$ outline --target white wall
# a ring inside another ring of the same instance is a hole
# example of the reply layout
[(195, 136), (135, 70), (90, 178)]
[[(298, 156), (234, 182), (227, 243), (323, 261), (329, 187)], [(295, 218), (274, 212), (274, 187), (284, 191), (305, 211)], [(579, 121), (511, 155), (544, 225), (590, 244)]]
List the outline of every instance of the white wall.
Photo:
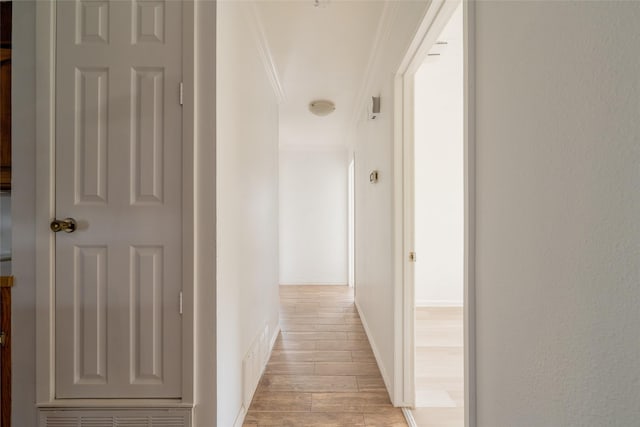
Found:
[(463, 306), (463, 233), (464, 229), (463, 148), (463, 86), (462, 5), (460, 5), (439, 37), (449, 43), (445, 46), (437, 46), (431, 51), (440, 53), (440, 56), (429, 56), (415, 74), (415, 121), (414, 132), (415, 148), (415, 249), (417, 256), (415, 267), (415, 297), (417, 306)]
[(282, 149), (280, 153), (280, 284), (337, 284), (344, 285), (348, 283), (348, 163), (346, 149), (323, 150), (319, 149)]
[(35, 1), (14, 1), (13, 6), (12, 100), (12, 241), (13, 260), (12, 267), (15, 283), (12, 294), (12, 426), (36, 426), (35, 390), (35, 250), (35, 107)]
[[(186, 101), (183, 107), (186, 115), (193, 111), (193, 135), (186, 126), (186, 140), (193, 136), (194, 178), (193, 200), (185, 193), (183, 201), (194, 206), (194, 238), (193, 253), (194, 257), (193, 318), (184, 317), (185, 327), (193, 320), (193, 334), (183, 336), (183, 347), (194, 347), (194, 364), (193, 381), (194, 396), (193, 427), (206, 427), (217, 424), (217, 342), (217, 312), (211, 308), (216, 306), (216, 276), (217, 225), (210, 220), (216, 216), (217, 182), (216, 155), (216, 84), (216, 80), (210, 77), (216, 73), (216, 56), (211, 51), (217, 49), (216, 37), (217, 33), (217, 3), (200, 1), (193, 4), (192, 16), (194, 29), (194, 50), (182, 52), (184, 64), (194, 63), (193, 88), (189, 83), (189, 77), (185, 76), (185, 93)], [(186, 285), (185, 290), (185, 313), (189, 312), (191, 299)]]
[(242, 361), (253, 340), (268, 325), (273, 332), (278, 322), (278, 110), (275, 95), (262, 63), (246, 16), (244, 3), (218, 2), (218, 65), (217, 86), (218, 90), (217, 145), (217, 236), (218, 276), (217, 280), (218, 426), (232, 426), (242, 407)]
[(479, 426), (636, 426), (640, 417), (640, 261), (640, 54), (640, 3), (636, 2), (477, 2), (477, 56), (477, 260), (477, 382)]
[[(381, 115), (375, 120), (366, 120), (366, 111), (363, 107), (359, 114), (360, 120), (353, 136), (355, 142), (356, 220), (356, 301), (368, 330), (371, 344), (377, 354), (380, 368), (389, 390), (393, 391), (394, 355), (394, 278), (393, 167), (394, 75), (420, 21), (426, 6), (424, 2), (390, 2), (392, 20), (388, 31), (381, 34), (377, 53), (370, 69), (370, 84), (366, 85), (365, 96), (381, 96)], [(369, 182), (369, 175), (372, 170), (379, 170), (379, 181), (376, 185)]]

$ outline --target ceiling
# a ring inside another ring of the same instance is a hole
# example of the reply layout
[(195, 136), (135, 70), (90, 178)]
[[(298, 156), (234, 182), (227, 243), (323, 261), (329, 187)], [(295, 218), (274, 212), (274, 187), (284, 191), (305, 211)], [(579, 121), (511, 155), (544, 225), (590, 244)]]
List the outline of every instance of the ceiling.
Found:
[[(365, 77), (365, 72), (384, 5), (383, 1), (359, 1), (321, 0), (320, 7), (314, 7), (314, 0), (299, 0), (295, 1), (257, 1), (257, 9), (285, 96), (280, 106), (280, 148), (345, 147), (345, 138), (351, 121), (356, 97)], [(308, 111), (309, 102), (318, 99), (325, 99), (335, 102), (336, 112), (324, 117), (318, 117)]]

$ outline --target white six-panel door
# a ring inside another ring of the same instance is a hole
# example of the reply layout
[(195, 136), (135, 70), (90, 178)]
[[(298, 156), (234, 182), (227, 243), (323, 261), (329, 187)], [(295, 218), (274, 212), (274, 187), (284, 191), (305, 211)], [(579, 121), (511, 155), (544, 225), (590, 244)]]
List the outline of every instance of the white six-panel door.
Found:
[(182, 200), (182, 113), (180, 103), (180, 86), (182, 70), (182, 9), (180, 0), (62, 0), (57, 3), (56, 76), (56, 218), (74, 217), (79, 227), (74, 233), (57, 232), (56, 237), (55, 321), (56, 371), (56, 398), (176, 398), (181, 396), (181, 332), (180, 297), (182, 273)]

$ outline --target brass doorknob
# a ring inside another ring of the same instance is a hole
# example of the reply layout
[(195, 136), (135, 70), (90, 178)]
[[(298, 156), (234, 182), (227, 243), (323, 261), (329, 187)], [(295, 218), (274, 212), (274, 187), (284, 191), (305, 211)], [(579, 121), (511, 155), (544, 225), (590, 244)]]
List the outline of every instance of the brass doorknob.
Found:
[(67, 233), (71, 233), (75, 231), (77, 227), (77, 222), (72, 218), (66, 218), (61, 220), (55, 218), (50, 224), (50, 228), (53, 232), (57, 232), (64, 231)]

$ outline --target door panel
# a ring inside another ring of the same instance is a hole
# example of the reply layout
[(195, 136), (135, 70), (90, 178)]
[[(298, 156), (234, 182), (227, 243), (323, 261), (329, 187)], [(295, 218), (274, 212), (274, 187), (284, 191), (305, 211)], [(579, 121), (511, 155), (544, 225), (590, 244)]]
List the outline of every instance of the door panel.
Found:
[(181, 395), (181, 317), (179, 311), (179, 296), (182, 286), (182, 114), (179, 97), (182, 62), (182, 7), (180, 1), (136, 0), (62, 0), (57, 3), (56, 74), (56, 212), (58, 218), (74, 217), (79, 225), (74, 233), (56, 233), (56, 398), (175, 398)]
[(74, 377), (79, 384), (107, 384), (107, 378), (107, 313), (108, 309), (106, 296), (107, 292), (107, 246), (87, 246), (81, 247), (75, 246), (74, 251), (74, 259), (77, 299), (74, 305), (74, 318), (79, 320), (74, 332), (74, 341), (77, 345)]

